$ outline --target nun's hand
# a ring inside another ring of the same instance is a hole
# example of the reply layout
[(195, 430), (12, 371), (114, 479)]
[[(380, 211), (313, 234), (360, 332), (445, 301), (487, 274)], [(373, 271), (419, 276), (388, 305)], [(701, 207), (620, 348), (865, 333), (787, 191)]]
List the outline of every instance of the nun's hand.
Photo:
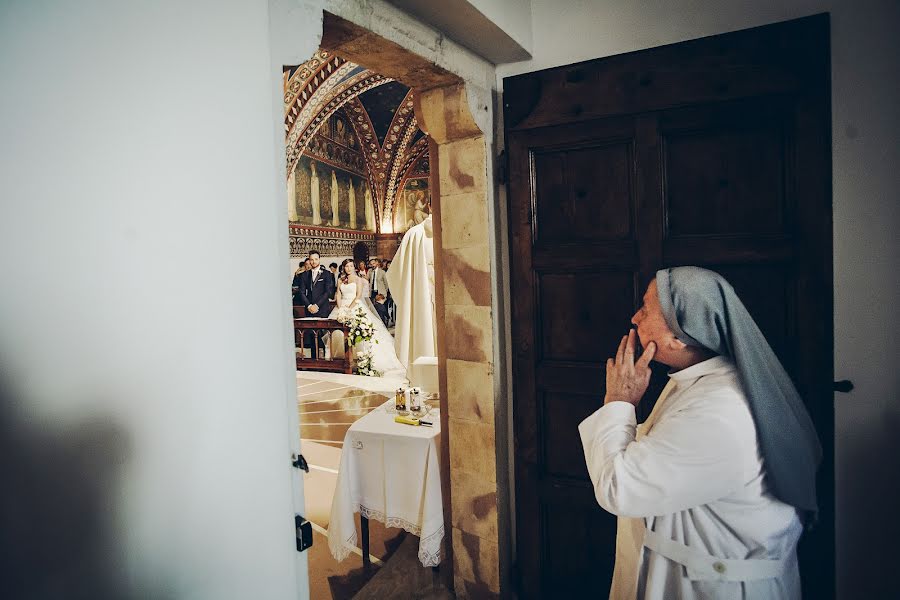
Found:
[(609, 358), (606, 365), (606, 393), (604, 404), (617, 401), (627, 402), (636, 406), (646, 391), (649, 384), (651, 372), (648, 364), (655, 354), (656, 344), (651, 341), (638, 361), (634, 361), (636, 337), (636, 332), (632, 329), (620, 342), (615, 359)]

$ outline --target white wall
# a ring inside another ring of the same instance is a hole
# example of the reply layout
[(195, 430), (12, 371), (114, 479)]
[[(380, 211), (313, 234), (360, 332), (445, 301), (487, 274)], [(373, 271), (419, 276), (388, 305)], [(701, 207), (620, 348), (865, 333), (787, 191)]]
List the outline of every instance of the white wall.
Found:
[(531, 52), (533, 30), (531, 16), (531, 0), (469, 0), (471, 4), (517, 42), (527, 51)]
[[(530, 0), (439, 0), (386, 0), (401, 10), (440, 31), (439, 45), (443, 44), (443, 39), (451, 39), (493, 64), (530, 59), (532, 29), (531, 25)], [(363, 9), (376, 15), (384, 12), (379, 0), (369, 0)], [(356, 3), (360, 0), (350, 0), (344, 4)]]
[[(268, 4), (265, 0), (121, 2), (35, 2), (6, 0), (0, 9), (0, 103), (2, 214), (0, 221), (0, 364), (18, 388), (16, 407), (0, 404), (4, 448), (30, 467), (18, 480), (0, 485), (28, 513), (16, 552), (32, 595), (121, 598), (306, 598), (306, 558), (294, 550), (293, 513), (303, 504), (300, 478), (290, 466), (291, 451), (299, 446), (289, 319), (290, 313), (280, 74), (281, 48), (270, 48)], [(305, 2), (292, 2), (294, 43), (307, 58), (317, 46), (319, 23), (304, 12)]]
[(900, 370), (895, 366), (898, 340), (898, 234), (900, 218), (900, 107), (900, 4), (894, 0), (831, 1), (825, 0), (632, 0), (580, 1), (532, 0), (534, 29), (533, 60), (498, 67), (498, 81), (507, 76), (828, 11), (832, 17), (833, 200), (834, 222), (835, 378), (853, 380), (856, 390), (835, 396), (836, 436), (837, 565), (839, 598), (889, 597), (896, 587), (891, 577), (899, 555), (895, 541), (900, 532), (898, 479), (900, 448), (896, 431), (900, 428)]

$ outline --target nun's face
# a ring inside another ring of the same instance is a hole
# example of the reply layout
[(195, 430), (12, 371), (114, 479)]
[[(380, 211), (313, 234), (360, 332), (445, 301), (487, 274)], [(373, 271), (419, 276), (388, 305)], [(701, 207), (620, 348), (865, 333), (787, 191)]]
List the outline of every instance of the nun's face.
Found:
[(634, 315), (630, 321), (637, 327), (637, 333), (642, 347), (646, 348), (651, 341), (656, 343), (657, 350), (653, 360), (667, 364), (671, 364), (666, 360), (669, 353), (681, 345), (667, 324), (659, 302), (656, 280), (654, 278), (649, 285), (643, 297), (643, 304)]

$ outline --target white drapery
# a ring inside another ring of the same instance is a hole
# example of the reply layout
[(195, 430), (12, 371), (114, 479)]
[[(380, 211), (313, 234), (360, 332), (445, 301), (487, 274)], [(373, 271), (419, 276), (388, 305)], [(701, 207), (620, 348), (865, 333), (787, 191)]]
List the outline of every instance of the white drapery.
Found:
[(419, 356), (437, 356), (436, 339), (436, 325), (434, 301), (434, 257), (432, 222), (431, 217), (407, 231), (387, 273), (388, 284), (396, 309), (395, 345), (398, 357), (406, 368)]

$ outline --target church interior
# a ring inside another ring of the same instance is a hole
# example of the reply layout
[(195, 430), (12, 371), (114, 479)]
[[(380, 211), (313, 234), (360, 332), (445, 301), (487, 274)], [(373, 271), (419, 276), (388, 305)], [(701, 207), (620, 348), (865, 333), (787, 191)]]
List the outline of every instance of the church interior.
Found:
[(288, 180), (288, 206), (292, 273), (312, 249), (319, 249), (324, 265), (350, 257), (364, 245), (367, 258), (391, 259), (404, 233), (431, 214), (428, 137), (419, 127), (413, 111), (414, 92), (402, 83), (320, 49), (308, 62), (284, 69), (286, 147)]
[[(377, 287), (388, 281), (377, 279), (371, 264), (388, 273), (406, 232), (431, 219), (429, 137), (419, 126), (414, 113), (415, 92), (401, 82), (321, 49), (302, 65), (284, 66), (284, 111), (288, 217), (291, 278), (306, 268), (310, 252), (319, 252), (320, 268), (327, 278), (330, 267), (352, 257), (357, 276), (366, 279), (372, 291), (360, 300), (373, 308), (376, 301), (385, 306), (383, 323), (387, 332), (377, 340), (379, 353), (396, 353), (394, 335), (408, 335), (410, 327), (396, 327), (397, 309), (389, 289), (376, 299)], [(403, 529), (388, 529), (378, 520), (371, 519), (371, 541), (365, 550), (372, 563), (361, 569), (362, 548), (354, 547), (349, 558), (339, 563), (327, 553), (330, 516), (346, 432), (356, 420), (383, 407), (397, 389), (415, 385), (437, 403), (436, 350), (413, 365), (418, 356), (411, 354), (398, 369), (378, 370), (386, 361), (371, 361), (375, 369), (360, 369), (359, 346), (348, 342), (348, 357), (330, 340), (323, 352), (325, 360), (336, 365), (310, 361), (316, 349), (303, 345), (303, 332), (297, 332), (297, 401), (302, 449), (310, 469), (303, 477), (308, 518), (313, 527), (314, 548), (310, 555), (310, 584), (313, 597), (334, 599), (385, 593), (385, 585), (408, 586), (419, 579), (405, 577), (391, 585), (391, 572), (422, 570), (423, 590), (434, 588), (431, 574), (403, 551), (397, 552), (407, 535)], [(295, 302), (295, 324), (310, 314)], [(380, 574), (375, 584), (368, 583), (392, 557), (392, 568)], [(341, 286), (340, 272), (332, 272), (336, 288)], [(333, 293), (327, 313), (334, 313), (336, 302)], [(370, 310), (369, 322), (382, 317)], [(341, 333), (336, 331), (326, 334), (330, 339)], [(357, 270), (360, 260), (368, 271)], [(399, 260), (394, 270), (405, 268)]]

